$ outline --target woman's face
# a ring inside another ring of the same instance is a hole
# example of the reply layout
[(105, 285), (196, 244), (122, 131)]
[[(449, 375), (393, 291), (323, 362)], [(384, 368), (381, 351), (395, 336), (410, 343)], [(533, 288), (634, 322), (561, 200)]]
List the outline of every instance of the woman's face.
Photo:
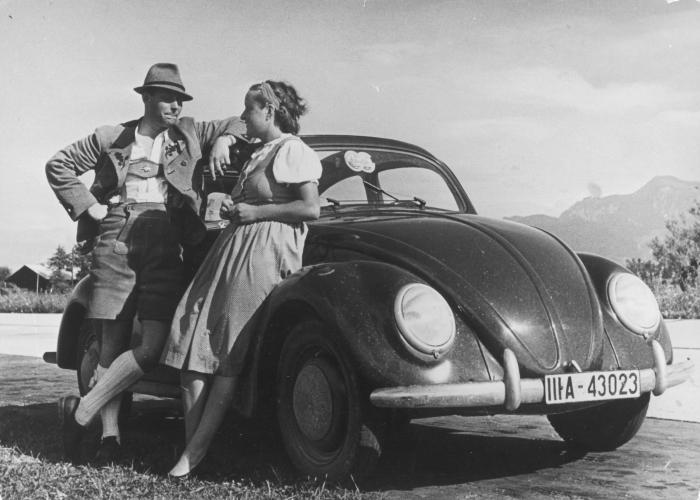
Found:
[(271, 117), (272, 116), (271, 109), (267, 106), (262, 106), (254, 99), (251, 90), (246, 94), (244, 102), (245, 108), (241, 116), (241, 120), (243, 120), (246, 126), (247, 135), (250, 137), (261, 138), (264, 133), (268, 130), (272, 122)]

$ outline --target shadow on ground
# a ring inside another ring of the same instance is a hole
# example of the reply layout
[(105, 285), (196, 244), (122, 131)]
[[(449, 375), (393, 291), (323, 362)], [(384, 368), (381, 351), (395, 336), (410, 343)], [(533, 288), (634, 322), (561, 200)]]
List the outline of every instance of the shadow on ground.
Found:
[(512, 425), (515, 421), (504, 423), (485, 417), (469, 419), (457, 417), (449, 417), (456, 425), (448, 427), (435, 427), (432, 422), (414, 421), (402, 435), (404, 440), (385, 452), (380, 462), (376, 476), (367, 483), (366, 487), (381, 490), (408, 490), (421, 487), (469, 483), (490, 479), (522, 475), (542, 469), (559, 467), (569, 462), (580, 459), (584, 454), (567, 448), (561, 440), (546, 436), (536, 436), (537, 432), (532, 432), (547, 426), (543, 418), (536, 426), (525, 423)]
[[(274, 479), (285, 482), (294, 477), (291, 465), (287, 463), (283, 451), (272, 438), (271, 434), (244, 422), (237, 422), (232, 416), (216, 437), (209, 455), (201, 467), (200, 479), (219, 480), (245, 479), (255, 483), (259, 480)], [(173, 401), (163, 400), (134, 401), (131, 416), (123, 423), (123, 452), (118, 464), (133, 468), (137, 472), (165, 475), (175, 462), (182, 449), (183, 424), (180, 412)], [(55, 463), (64, 461), (56, 403), (46, 403), (21, 406), (0, 406), (0, 446), (17, 449), (20, 453)], [(88, 431), (83, 442), (82, 453), (85, 465), (89, 466), (99, 441), (99, 425), (92, 425)]]
[[(548, 437), (539, 422), (513, 426), (487, 418), (469, 419), (475, 424), (473, 430), (456, 430), (455, 426), (439, 427), (430, 422), (414, 421), (395, 440), (380, 461), (375, 475), (361, 484), (364, 491), (410, 490), (417, 487), (467, 483), (488, 479), (515, 476), (546, 468), (559, 467), (583, 456), (568, 451), (561, 441)], [(206, 460), (202, 465), (200, 478), (210, 480), (243, 480), (256, 483), (272, 480), (288, 483), (299, 479), (288, 461), (277, 436), (268, 425), (238, 420), (231, 417), (219, 433)], [(131, 467), (138, 472), (165, 474), (175, 461), (182, 446), (183, 423), (176, 403), (168, 400), (134, 401), (131, 415), (124, 425), (124, 450), (120, 464)], [(60, 431), (55, 403), (0, 406), (0, 445), (49, 462), (63, 462)], [(85, 440), (83, 455), (87, 460), (94, 455), (100, 430), (94, 425)], [(464, 428), (466, 419), (459, 419), (459, 428)], [(535, 434), (532, 438), (519, 436), (515, 434)]]

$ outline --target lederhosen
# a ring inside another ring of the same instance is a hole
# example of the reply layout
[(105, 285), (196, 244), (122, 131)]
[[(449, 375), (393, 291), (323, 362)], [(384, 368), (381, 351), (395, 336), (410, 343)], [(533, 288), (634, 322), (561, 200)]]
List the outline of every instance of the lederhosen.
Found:
[[(184, 279), (180, 230), (171, 220), (171, 211), (166, 203), (138, 202), (128, 199), (109, 205), (107, 216), (99, 223), (99, 234), (93, 255), (93, 264), (91, 270), (93, 289), (88, 305), (88, 318), (130, 320), (137, 314), (140, 320), (153, 320), (170, 321), (186, 284)], [(128, 173), (143, 178), (153, 177), (162, 173), (162, 167), (144, 158), (129, 160)]]

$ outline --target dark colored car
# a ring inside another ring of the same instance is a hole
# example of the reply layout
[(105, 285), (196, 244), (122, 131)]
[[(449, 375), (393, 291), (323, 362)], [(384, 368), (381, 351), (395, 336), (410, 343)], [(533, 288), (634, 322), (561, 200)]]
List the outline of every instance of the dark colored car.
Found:
[[(544, 414), (565, 441), (589, 450), (612, 450), (634, 437), (645, 416), (652, 391), (656, 395), (688, 378), (692, 366), (689, 361), (673, 364), (671, 341), (650, 288), (622, 266), (595, 255), (575, 253), (554, 235), (522, 224), (479, 216), (454, 175), (443, 163), (421, 148), (392, 140), (349, 136), (308, 136), (303, 139), (317, 151), (323, 163), (321, 220), (311, 223), (304, 256), (304, 269), (282, 281), (265, 302), (245, 373), (243, 415), (275, 415), (288, 455), (302, 473), (341, 479), (370, 472), (390, 427), (413, 417), (444, 414), (483, 415), (503, 413)], [(95, 325), (84, 319), (86, 298), (90, 292), (89, 277), (78, 284), (64, 313), (55, 358), (61, 368), (77, 370), (80, 390), (84, 394), (96, 363)], [(221, 194), (230, 190), (237, 177), (235, 170), (214, 181), (205, 176), (203, 188), (209, 195), (205, 216), (209, 230), (209, 245), (225, 222), (217, 220)], [(135, 392), (178, 397), (176, 371), (159, 368), (130, 389)]]

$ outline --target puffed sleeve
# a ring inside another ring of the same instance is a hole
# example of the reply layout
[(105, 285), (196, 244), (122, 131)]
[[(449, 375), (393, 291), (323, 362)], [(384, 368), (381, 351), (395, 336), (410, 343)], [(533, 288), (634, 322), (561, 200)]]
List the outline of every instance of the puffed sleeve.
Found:
[(281, 146), (275, 158), (273, 165), (273, 174), (276, 181), (282, 184), (295, 184), (307, 182), (317, 182), (321, 175), (322, 171), (322, 167), (320, 161), (316, 152), (300, 140), (289, 140)]

